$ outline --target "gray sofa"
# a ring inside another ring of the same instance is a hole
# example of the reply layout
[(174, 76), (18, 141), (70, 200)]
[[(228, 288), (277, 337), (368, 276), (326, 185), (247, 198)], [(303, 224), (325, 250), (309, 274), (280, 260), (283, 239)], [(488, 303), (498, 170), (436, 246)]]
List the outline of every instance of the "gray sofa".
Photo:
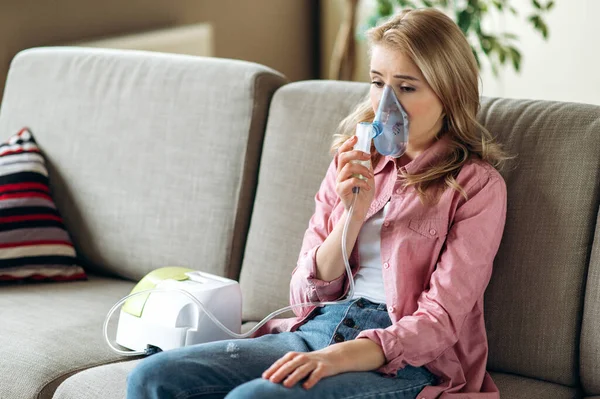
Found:
[[(330, 159), (328, 148), (336, 124), (368, 92), (368, 84), (324, 81), (288, 82), (280, 73), (256, 64), (238, 61), (127, 51), (69, 48), (42, 48), (23, 51), (12, 62), (0, 111), (2, 141), (23, 126), (29, 126), (49, 161), (54, 196), (89, 275), (89, 281), (0, 286), (0, 398), (124, 398), (126, 375), (140, 360), (113, 354), (103, 341), (101, 328), (107, 311), (147, 273), (162, 266), (178, 265), (239, 279), (243, 294), (243, 318), (250, 323), (287, 304), (289, 280), (314, 203), (313, 199)], [(600, 230), (597, 226), (600, 188), (600, 107), (581, 104), (493, 98), (483, 98), (480, 119), (517, 158), (503, 173), (508, 187), (508, 214), (505, 232), (485, 300), (489, 350), (488, 367), (504, 398), (600, 398)]]

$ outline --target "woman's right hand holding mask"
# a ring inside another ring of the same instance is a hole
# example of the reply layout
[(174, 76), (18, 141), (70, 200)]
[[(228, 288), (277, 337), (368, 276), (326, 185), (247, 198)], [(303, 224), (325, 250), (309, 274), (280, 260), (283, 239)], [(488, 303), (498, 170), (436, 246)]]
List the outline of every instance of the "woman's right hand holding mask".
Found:
[[(346, 210), (349, 210), (352, 202), (353, 194), (352, 190), (354, 186), (360, 188), (356, 201), (353, 214), (354, 218), (364, 219), (374, 197), (375, 187), (374, 176), (372, 166), (367, 167), (359, 163), (355, 163), (352, 161), (370, 161), (371, 155), (362, 151), (353, 149), (357, 141), (357, 136), (352, 136), (341, 145), (338, 150), (338, 163), (337, 168), (336, 191)], [(357, 174), (364, 176), (367, 180), (352, 176)]]

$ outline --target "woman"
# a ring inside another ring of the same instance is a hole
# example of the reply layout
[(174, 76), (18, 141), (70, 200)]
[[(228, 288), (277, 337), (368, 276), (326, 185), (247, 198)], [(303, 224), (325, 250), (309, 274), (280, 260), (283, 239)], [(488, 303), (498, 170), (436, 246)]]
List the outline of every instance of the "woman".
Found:
[[(348, 295), (348, 283), (341, 251), (342, 230), (351, 206), (353, 187), (360, 187), (348, 226), (347, 242), (356, 288), (348, 302), (320, 307), (295, 308), (296, 318), (270, 321), (251, 339), (214, 342), (164, 352), (144, 360), (128, 377), (128, 398), (434, 398), (438, 397), (499, 398), (497, 388), (486, 371), (487, 343), (483, 314), (483, 295), (487, 286), (504, 227), (506, 208), (506, 186), (496, 167), (507, 157), (476, 120), (479, 103), (477, 64), (466, 40), (455, 23), (438, 10), (406, 10), (368, 33), (371, 45), (371, 97), (343, 121), (332, 145), (335, 155), (317, 194), (315, 212), (310, 221), (291, 283), (291, 303), (333, 301)], [(411, 124), (405, 153), (398, 158), (352, 150), (356, 140), (352, 135), (358, 121), (372, 121), (385, 85), (391, 85)], [(374, 168), (351, 162), (370, 159)], [(356, 179), (353, 174), (362, 174), (367, 180)]]

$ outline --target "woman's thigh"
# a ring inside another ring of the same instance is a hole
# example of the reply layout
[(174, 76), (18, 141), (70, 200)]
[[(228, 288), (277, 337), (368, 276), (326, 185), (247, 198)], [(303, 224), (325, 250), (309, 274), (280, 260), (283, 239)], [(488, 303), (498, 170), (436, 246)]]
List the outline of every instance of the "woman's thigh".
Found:
[(393, 378), (385, 377), (377, 372), (351, 372), (325, 378), (319, 381), (315, 386), (308, 390), (302, 388), (300, 383), (291, 388), (287, 388), (282, 385), (258, 378), (238, 386), (227, 395), (226, 399), (260, 398), (269, 399), (300, 399), (309, 398), (332, 399), (370, 399), (374, 398), (381, 399), (415, 399), (424, 386), (435, 384), (435, 377), (425, 369), (408, 366), (398, 372), (397, 376)]
[(289, 351), (305, 352), (309, 350), (301, 338), (292, 333), (282, 333), (251, 339), (243, 339), (212, 342), (161, 352), (143, 360), (128, 376), (127, 395), (129, 399), (142, 398), (146, 399), (159, 398), (222, 398), (234, 387), (259, 377), (274, 362)]

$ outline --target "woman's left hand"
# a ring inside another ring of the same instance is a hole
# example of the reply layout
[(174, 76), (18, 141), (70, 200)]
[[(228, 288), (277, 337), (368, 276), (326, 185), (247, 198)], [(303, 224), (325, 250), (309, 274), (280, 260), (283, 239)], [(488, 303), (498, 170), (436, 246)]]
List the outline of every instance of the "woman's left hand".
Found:
[(291, 388), (298, 382), (308, 376), (308, 379), (301, 385), (306, 389), (310, 389), (322, 378), (340, 374), (343, 370), (336, 360), (336, 355), (325, 349), (307, 353), (301, 352), (289, 352), (277, 361), (262, 374), (262, 377), (276, 383), (282, 382), (285, 387)]

